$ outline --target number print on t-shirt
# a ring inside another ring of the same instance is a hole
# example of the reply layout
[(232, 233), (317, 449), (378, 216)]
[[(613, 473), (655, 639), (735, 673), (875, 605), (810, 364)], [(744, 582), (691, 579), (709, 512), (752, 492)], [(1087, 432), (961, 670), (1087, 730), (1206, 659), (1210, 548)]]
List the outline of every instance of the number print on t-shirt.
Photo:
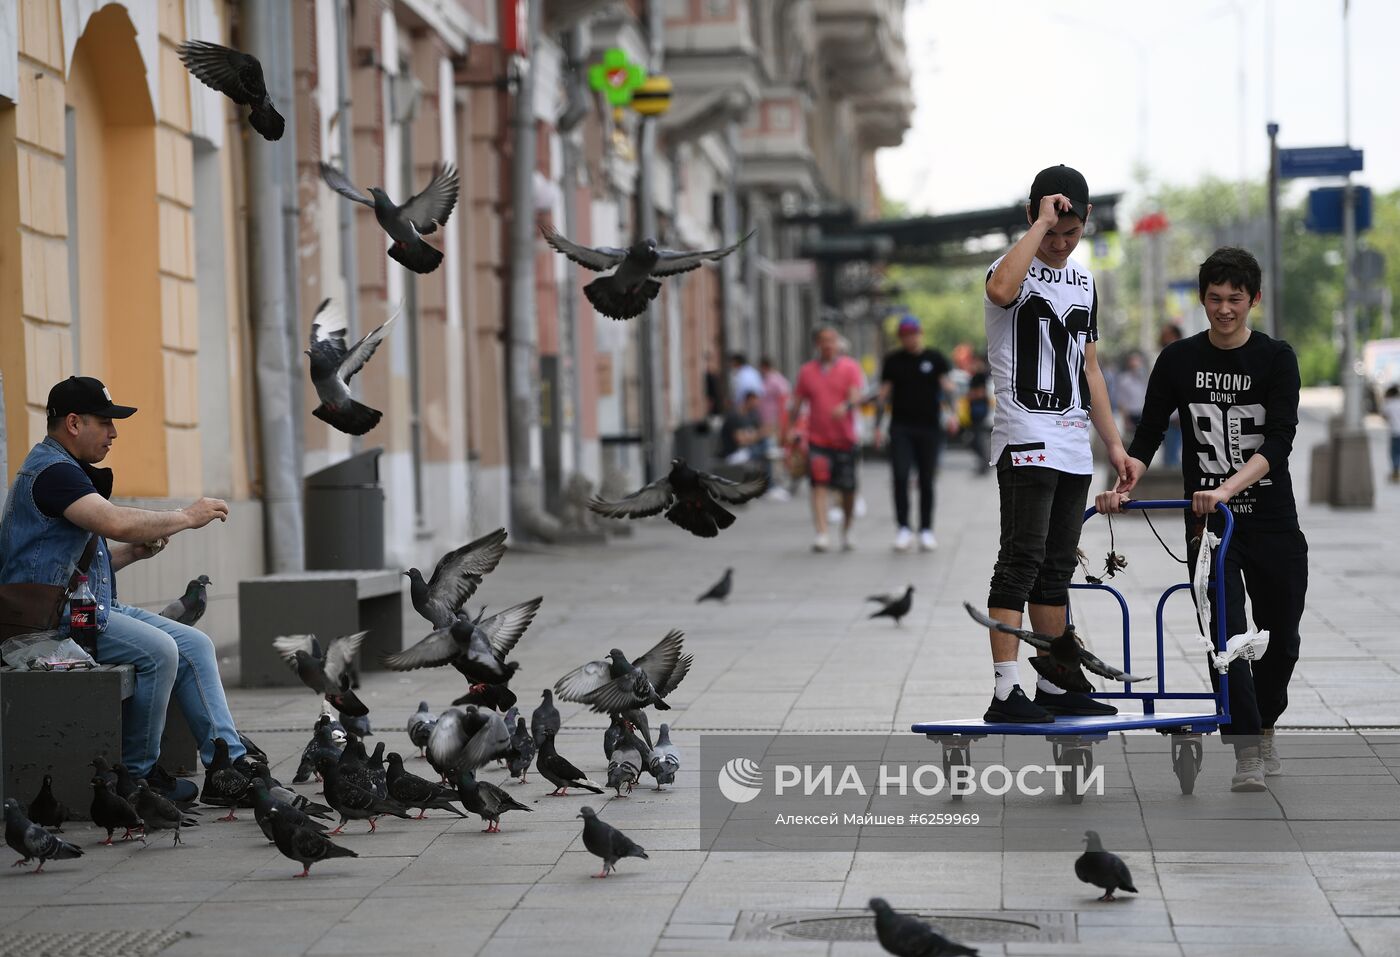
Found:
[[(1014, 311), (1014, 398), (1023, 409), (1035, 413), (1059, 414), (1072, 407), (1088, 408), (1088, 386), (1084, 368), (1084, 351), (1090, 332), (1090, 310), (1081, 305), (1073, 305), (1060, 317), (1049, 300), (1038, 294), (1030, 294)], [(1071, 338), (1077, 348), (1070, 349)]]
[(1264, 442), (1265, 407), (1261, 404), (1248, 404), (1224, 406), (1207, 401), (1188, 404), (1193, 431), (1197, 441), (1202, 447), (1198, 452), (1198, 465), (1202, 474), (1224, 475), (1241, 468)]

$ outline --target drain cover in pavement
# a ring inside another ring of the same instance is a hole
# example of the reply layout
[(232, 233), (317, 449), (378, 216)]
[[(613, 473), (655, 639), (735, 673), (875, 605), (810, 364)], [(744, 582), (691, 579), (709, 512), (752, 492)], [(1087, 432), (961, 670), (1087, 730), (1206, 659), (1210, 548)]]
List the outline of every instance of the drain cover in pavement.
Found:
[(162, 930), (108, 930), (72, 933), (44, 933), (11, 931), (0, 931), (0, 957), (152, 957), (171, 945), (187, 936), (186, 932)]
[[(911, 912), (935, 926), (939, 932), (952, 939), (967, 942), (1076, 942), (1073, 916), (1062, 912), (978, 912), (949, 913)], [(876, 940), (873, 916), (869, 911), (847, 911), (831, 912), (808, 911), (796, 912), (741, 912), (732, 939), (782, 939), (824, 941), (859, 942)]]

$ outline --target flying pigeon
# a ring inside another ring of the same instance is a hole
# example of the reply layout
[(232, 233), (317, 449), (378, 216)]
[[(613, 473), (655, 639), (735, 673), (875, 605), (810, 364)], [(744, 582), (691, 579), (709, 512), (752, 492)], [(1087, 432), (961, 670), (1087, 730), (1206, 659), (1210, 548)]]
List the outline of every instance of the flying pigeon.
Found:
[(697, 604), (709, 600), (716, 600), (724, 603), (732, 590), (733, 574), (733, 568), (726, 568), (722, 578), (706, 592), (697, 599)]
[(508, 769), (511, 775), (519, 779), (521, 783), (525, 783), (528, 770), (536, 755), (536, 744), (526, 727), (524, 716), (518, 716), (515, 727), (511, 732), (511, 749), (507, 756)]
[(537, 740), (538, 752), (536, 767), (542, 777), (555, 786), (555, 790), (548, 796), (567, 796), (568, 788), (584, 789), (597, 794), (605, 793), (603, 789), (587, 779), (586, 775), (558, 753), (555, 747), (555, 732), (545, 729)]
[(490, 782), (478, 781), (473, 770), (464, 766), (458, 770), (456, 777), (459, 800), (468, 811), (478, 815), (488, 826), (483, 830), (487, 833), (500, 833), (500, 816), (507, 811), (516, 810), (533, 811), (529, 807), (517, 801), (506, 792)]
[(910, 584), (902, 595), (896, 595), (890, 594), (869, 596), (866, 600), (881, 603), (882, 607), (871, 615), (870, 619), (881, 617), (890, 617), (894, 619), (896, 626), (900, 624), (901, 620), (911, 610), (914, 587)]
[(421, 811), (417, 819), (426, 818), (426, 810), (430, 808), (449, 811), (460, 817), (466, 816), (451, 803), (457, 796), (447, 787), (412, 774), (404, 769), (402, 756), (396, 752), (388, 754), (387, 782), (388, 796), (408, 808), (418, 807)]
[(145, 778), (137, 779), (135, 792), (130, 799), (130, 803), (142, 821), (144, 833), (160, 830), (173, 830), (174, 835), (173, 847), (183, 843), (179, 833), (182, 827), (197, 827), (200, 823), (162, 795), (152, 790)]
[(160, 612), (161, 616), (185, 625), (192, 626), (196, 624), (207, 610), (207, 595), (206, 588), (213, 582), (205, 575), (201, 574), (198, 578), (190, 580), (183, 595), (169, 604)]
[(427, 748), (429, 763), (440, 772), (451, 773), (462, 767), (474, 770), (498, 758), (504, 758), (511, 750), (511, 736), (501, 714), (471, 706), (461, 710), (452, 708), (442, 713), (430, 737)]
[(681, 765), (679, 750), (671, 743), (669, 723), (661, 723), (657, 743), (647, 756), (647, 770), (657, 782), (655, 790), (660, 791), (664, 785), (673, 784)]
[(275, 638), (273, 642), (275, 649), (293, 668), (303, 683), (312, 690), (325, 696), (326, 700), (339, 711), (353, 717), (362, 717), (368, 714), (368, 709), (350, 689), (353, 660), (367, 632), (359, 632), (333, 640), (323, 654), (318, 640), (312, 635), (294, 635)]
[(923, 921), (913, 916), (895, 912), (884, 898), (875, 897), (869, 900), (868, 907), (874, 912), (877, 939), (886, 952), (897, 957), (960, 957), (966, 955), (977, 957), (980, 951), (949, 940)]
[(638, 845), (622, 832), (600, 819), (592, 807), (584, 805), (577, 816), (584, 819), (583, 844), (588, 851), (603, 860), (603, 871), (593, 877), (606, 878), (620, 859), (631, 857), (649, 859), (645, 849)]
[(597, 514), (611, 518), (642, 518), (664, 512), (669, 521), (699, 537), (713, 538), (734, 523), (735, 517), (722, 503), (741, 504), (761, 495), (768, 488), (768, 478), (762, 472), (737, 483), (690, 467), (677, 457), (673, 461), (668, 475), (644, 486), (638, 491), (616, 502), (610, 502), (594, 496), (587, 506)]
[(559, 713), (553, 702), (553, 692), (549, 689), (542, 689), (542, 703), (532, 712), (530, 734), (538, 745), (545, 732), (557, 734), (561, 726), (561, 721)]
[(254, 56), (208, 42), (191, 40), (183, 43), (176, 49), (179, 58), (193, 75), (207, 86), (225, 95), (238, 105), (251, 107), (250, 125), (267, 140), (276, 141), (282, 137), (285, 126), (284, 118), (277, 111), (267, 91), (260, 62)]
[(413, 745), (420, 748), (420, 757), (424, 752), (431, 732), (438, 719), (436, 715), (431, 712), (427, 701), (420, 701), (417, 711), (409, 718), (406, 729), (410, 740)]
[(506, 663), (506, 659), (533, 620), (543, 598), (538, 597), (510, 607), (488, 618), (469, 619), (464, 615), (457, 616), (447, 628), (436, 630), (412, 646), (398, 653), (384, 656), (383, 662), (389, 670), (404, 671), (453, 663), (475, 685), (507, 683), (519, 665), (515, 662)]
[[(125, 828), (125, 833), (121, 841), (132, 840), (134, 830), (143, 830), (143, 822), (131, 804), (110, 791), (106, 780), (101, 777), (94, 777), (91, 781), (93, 792), (93, 799), (90, 809), (90, 816), (93, 823), (107, 832), (107, 840), (98, 843), (112, 847), (114, 830), (118, 827)], [(144, 837), (139, 837), (140, 840), (144, 843)]]
[(704, 262), (720, 260), (740, 247), (753, 235), (752, 231), (737, 243), (723, 248), (698, 251), (659, 249), (652, 238), (640, 240), (627, 249), (583, 246), (566, 238), (547, 226), (540, 228), (549, 245), (572, 261), (594, 272), (601, 272), (618, 267), (612, 274), (598, 278), (584, 286), (585, 295), (598, 312), (617, 320), (628, 319), (641, 314), (660, 291), (660, 283), (651, 277), (663, 278), (696, 269)]
[(402, 306), (384, 323), (347, 348), (347, 320), (343, 309), (328, 297), (319, 305), (311, 327), (310, 348), (303, 352), (308, 356), (311, 381), (321, 402), (311, 413), (342, 433), (357, 436), (364, 435), (376, 426), (383, 413), (353, 399), (349, 386), (350, 380), (364, 367), (387, 336), (391, 326), (401, 311)]
[(1096, 690), (1084, 676), (1081, 666), (1102, 677), (1126, 683), (1144, 681), (1152, 676), (1133, 676), (1109, 665), (1085, 648), (1070, 625), (1061, 636), (1053, 637), (997, 622), (965, 601), (964, 606), (971, 617), (982, 625), (1004, 633), (1014, 635), (1032, 646), (1050, 654), (1031, 658), (1031, 664), (1042, 677), (1067, 690), (1088, 694)]
[(410, 579), (410, 595), (413, 606), (437, 630), (449, 628), (456, 619), (462, 606), (475, 592), (487, 574), (494, 570), (506, 551), (506, 530), (500, 528), (442, 556), (426, 582), (417, 568), (410, 568), (402, 574)]
[(1090, 830), (1085, 832), (1086, 851), (1075, 861), (1075, 874), (1081, 881), (1105, 889), (1105, 894), (1097, 900), (1110, 902), (1115, 900), (1114, 891), (1121, 890), (1138, 894), (1128, 868), (1120, 857), (1104, 849), (1099, 835), (1096, 831)]
[(328, 834), (340, 834), (349, 820), (368, 820), (371, 834), (377, 829), (377, 817), (388, 814), (405, 819), (411, 818), (404, 807), (396, 801), (377, 797), (374, 793), (342, 777), (337, 762), (326, 755), (318, 757), (318, 768), (325, 784), (324, 791), (327, 801), (340, 816), (340, 824)]
[(33, 873), (41, 873), (44, 861), (80, 858), (83, 853), (81, 849), (50, 833), (42, 827), (26, 818), (17, 800), (9, 798), (4, 801), (5, 840), (8, 846), (22, 856), (13, 866), (26, 865), (35, 858), (39, 859), (39, 865)]
[(560, 678), (555, 685), (555, 692), (562, 700), (587, 704), (597, 713), (612, 713), (653, 705), (660, 710), (670, 710), (669, 706), (663, 699), (679, 685), (688, 672), (693, 660), (692, 656), (682, 653), (683, 633), (672, 629), (651, 649), (631, 663), (619, 648), (610, 650), (606, 660), (591, 661)]
[(268, 811), (274, 841), (279, 851), (285, 856), (303, 865), (304, 871), (294, 877), (308, 877), (310, 864), (337, 857), (358, 857), (357, 852), (335, 844), (325, 833), (298, 822), (280, 808), (274, 807)]
[[(517, 704), (518, 698), (508, 685), (511, 676), (507, 675), (506, 681), (498, 683), (477, 683), (470, 686), (467, 692), (453, 700), (452, 704), (459, 707), (470, 704), (490, 710), (494, 710), (504, 713)], [(452, 662), (459, 672), (465, 671), (461, 660)], [(513, 670), (518, 667), (517, 663), (511, 661), (507, 666)]]
[(47, 774), (43, 777), (40, 791), (31, 802), (28, 809), (28, 819), (34, 823), (61, 832), (63, 823), (69, 818), (70, 812), (66, 805), (56, 799), (52, 790), (52, 775)]
[(396, 205), (380, 187), (368, 187), (368, 197), (359, 191), (341, 171), (323, 162), (320, 167), (322, 178), (331, 189), (350, 200), (373, 208), (379, 225), (395, 241), (388, 249), (389, 256), (413, 272), (424, 274), (433, 272), (443, 260), (443, 254), (420, 237), (435, 232), (439, 226), (447, 221), (456, 204), (459, 185), (457, 170), (450, 164), (437, 170), (426, 187), (401, 205)]

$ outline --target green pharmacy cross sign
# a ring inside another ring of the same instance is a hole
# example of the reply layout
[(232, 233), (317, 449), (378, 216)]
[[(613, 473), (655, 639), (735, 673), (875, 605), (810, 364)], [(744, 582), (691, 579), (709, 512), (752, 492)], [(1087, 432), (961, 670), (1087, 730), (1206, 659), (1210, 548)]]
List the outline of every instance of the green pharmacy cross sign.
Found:
[(636, 90), (646, 80), (646, 73), (643, 67), (630, 61), (625, 51), (619, 48), (610, 48), (604, 54), (602, 63), (591, 66), (589, 70), (589, 83), (591, 88), (604, 94), (610, 105), (619, 108), (630, 103)]

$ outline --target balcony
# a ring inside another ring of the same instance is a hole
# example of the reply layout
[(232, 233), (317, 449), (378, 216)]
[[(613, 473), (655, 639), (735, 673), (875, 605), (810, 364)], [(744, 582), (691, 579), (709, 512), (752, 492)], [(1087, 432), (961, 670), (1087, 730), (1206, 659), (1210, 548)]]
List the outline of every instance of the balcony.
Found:
[(903, 0), (812, 0), (823, 72), (832, 95), (840, 97), (877, 93), (890, 87), (909, 84), (907, 57), (903, 40)]
[(806, 97), (792, 88), (770, 88), (755, 106), (740, 133), (739, 150), (741, 159), (739, 182), (742, 187), (770, 189), (777, 191), (795, 190), (809, 198), (820, 194), (818, 170), (810, 144), (806, 115)]

